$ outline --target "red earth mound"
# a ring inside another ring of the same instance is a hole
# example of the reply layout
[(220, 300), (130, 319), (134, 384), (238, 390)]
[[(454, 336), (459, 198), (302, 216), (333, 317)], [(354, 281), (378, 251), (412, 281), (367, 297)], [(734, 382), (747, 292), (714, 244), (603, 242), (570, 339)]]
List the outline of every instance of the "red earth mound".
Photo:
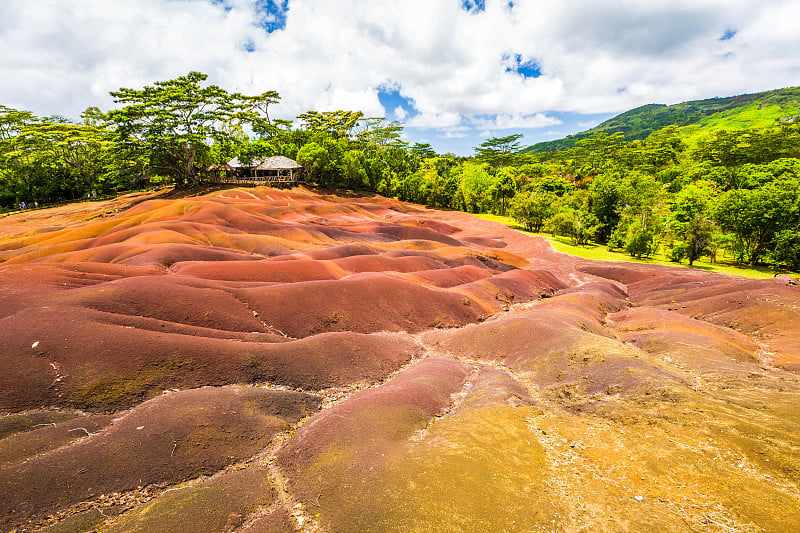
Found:
[(11, 370), (1, 377), (0, 409), (24, 409), (54, 405), (100, 410), (128, 407), (163, 389), (266, 380), (278, 384), (316, 389), (385, 376), (414, 353), (409, 344), (380, 337), (325, 337), (313, 342), (332, 356), (295, 356), (306, 348), (286, 341), (331, 332), (419, 331), (431, 327), (453, 327), (473, 322), (512, 302), (525, 301), (564, 287), (563, 281), (549, 273), (519, 269), (528, 261), (509, 252), (484, 253), (473, 235), (450, 223), (426, 218), (420, 209), (384, 199), (322, 196), (303, 190), (288, 192), (263, 188), (250, 191), (228, 191), (204, 197), (145, 201), (116, 216), (91, 220), (81, 225), (16, 236), (1, 243), (6, 260), (0, 271), (2, 329), (6, 337), (0, 355)]
[(633, 284), (629, 288), (632, 299), (639, 305), (656, 306), (676, 311), (682, 314), (736, 330), (749, 336), (764, 346), (762, 355), (773, 364), (791, 370), (800, 370), (800, 319), (797, 312), (800, 307), (800, 287), (781, 278), (761, 280), (745, 280), (730, 276), (717, 275), (687, 274), (679, 273)]
[[(676, 312), (647, 308), (640, 308), (609, 315), (609, 321), (613, 321), (621, 339), (636, 346), (649, 353), (659, 355), (662, 359), (667, 358), (673, 363), (703, 373), (719, 373), (724, 375), (747, 374), (757, 369), (759, 346), (748, 337), (731, 329), (690, 318)], [(746, 366), (739, 363), (751, 363)]]
[(800, 360), (800, 297), (789, 279), (755, 281), (685, 269), (588, 261), (557, 253), (543, 240), (464, 213), (438, 211), (370, 195), (258, 188), (224, 190), (202, 196), (136, 196), (108, 204), (9, 217), (0, 235), (0, 528), (23, 531), (50, 524), (49, 531), (658, 531), (787, 531), (800, 529), (800, 455), (798, 451), (800, 379), (789, 370)]
[[(152, 318), (112, 314), (78, 308), (59, 310), (26, 310), (3, 320), (8, 331), (0, 362), (7, 370), (0, 374), (0, 407), (7, 409), (24, 409), (56, 405), (104, 411), (128, 407), (165, 389), (236, 383), (266, 382), (310, 389), (318, 389), (361, 381), (380, 379), (407, 361), (417, 350), (411, 341), (390, 335), (366, 335), (350, 332), (331, 333), (298, 340), (287, 339), (262, 327), (260, 334), (243, 333), (236, 335), (207, 328), (190, 329)], [(63, 324), (59, 330), (53, 324)]]

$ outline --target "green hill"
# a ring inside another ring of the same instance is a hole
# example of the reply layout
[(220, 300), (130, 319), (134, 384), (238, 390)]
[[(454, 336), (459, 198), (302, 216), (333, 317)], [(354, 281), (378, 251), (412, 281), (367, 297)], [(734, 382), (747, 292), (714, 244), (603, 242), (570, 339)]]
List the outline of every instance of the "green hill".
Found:
[(623, 132), (626, 140), (643, 139), (653, 132), (670, 125), (676, 125), (681, 127), (698, 126), (705, 130), (732, 129), (740, 129), (771, 126), (781, 122), (791, 122), (800, 119), (800, 86), (757, 93), (685, 102), (669, 106), (662, 104), (649, 104), (625, 112), (612, 118), (589, 130), (561, 139), (539, 143), (526, 148), (521, 151), (536, 153), (568, 149), (575, 146), (577, 141), (599, 132), (608, 133)]

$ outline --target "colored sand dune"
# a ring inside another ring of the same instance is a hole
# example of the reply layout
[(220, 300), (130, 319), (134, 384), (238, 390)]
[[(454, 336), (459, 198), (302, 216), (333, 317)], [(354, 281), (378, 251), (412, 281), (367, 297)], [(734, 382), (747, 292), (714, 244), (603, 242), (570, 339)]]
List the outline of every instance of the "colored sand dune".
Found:
[(0, 239), (0, 531), (491, 531), (795, 531), (800, 523), (800, 289), (785, 278), (756, 281), (683, 269), (590, 261), (555, 253), (544, 241), (462, 213), (432, 210), (375, 196), (336, 196), (303, 188), (286, 191), (258, 188), (225, 190), (202, 196), (167, 198), (154, 194), (5, 217)]

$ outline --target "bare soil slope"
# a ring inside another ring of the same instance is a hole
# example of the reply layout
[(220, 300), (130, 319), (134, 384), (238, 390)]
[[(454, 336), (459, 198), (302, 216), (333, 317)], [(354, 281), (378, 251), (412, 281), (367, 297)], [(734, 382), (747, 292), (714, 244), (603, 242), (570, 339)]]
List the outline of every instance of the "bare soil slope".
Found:
[(155, 195), (20, 214), (0, 221), (0, 531), (410, 531), (797, 531), (800, 526), (800, 291), (785, 278), (756, 281), (683, 269), (588, 261), (554, 252), (545, 241), (463, 213), (438, 211), (369, 195), (338, 196), (302, 188), (287, 190), (231, 189), (193, 197)]

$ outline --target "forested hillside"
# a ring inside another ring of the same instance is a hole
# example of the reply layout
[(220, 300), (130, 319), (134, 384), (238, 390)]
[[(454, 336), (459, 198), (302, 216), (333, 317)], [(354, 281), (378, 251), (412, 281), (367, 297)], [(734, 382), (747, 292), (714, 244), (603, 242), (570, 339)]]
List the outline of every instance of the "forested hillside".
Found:
[(412, 202), (479, 213), (510, 214), (531, 230), (568, 236), (576, 243), (597, 242), (640, 258), (660, 250), (676, 261), (692, 263), (701, 257), (800, 270), (800, 123), (794, 121), (800, 88), (685, 104), (669, 107), (647, 106), (627, 113), (631, 133), (595, 131), (576, 141), (573, 148), (536, 154), (520, 152), (520, 135), (488, 139), (468, 158), (436, 153), (429, 144), (408, 144), (401, 140), (402, 126), (355, 111), (309, 111), (298, 116), (296, 122), (269, 119), (269, 107), (281, 101), (275, 91), (251, 97), (204, 84), (206, 75), (195, 73), (140, 89), (122, 89), (112, 94), (121, 107), (105, 114), (95, 107), (87, 109), (78, 125), (59, 117), (37, 117), (26, 111), (0, 107), (0, 209), (85, 197), (88, 192), (114, 193), (154, 184), (196, 185), (203, 181), (202, 167), (236, 157), (245, 161), (264, 156), (285, 155), (304, 165), (306, 182), (327, 186), (366, 190)]
[(782, 123), (793, 122), (800, 117), (800, 88), (794, 87), (758, 93), (685, 102), (669, 106), (662, 104), (649, 104), (622, 113), (589, 130), (561, 139), (543, 142), (524, 148), (523, 152), (539, 153), (573, 148), (579, 140), (587, 138), (597, 133), (610, 133), (622, 132), (627, 140), (641, 140), (658, 130), (671, 125), (682, 126), (696, 126), (713, 129), (734, 128), (768, 127)]

